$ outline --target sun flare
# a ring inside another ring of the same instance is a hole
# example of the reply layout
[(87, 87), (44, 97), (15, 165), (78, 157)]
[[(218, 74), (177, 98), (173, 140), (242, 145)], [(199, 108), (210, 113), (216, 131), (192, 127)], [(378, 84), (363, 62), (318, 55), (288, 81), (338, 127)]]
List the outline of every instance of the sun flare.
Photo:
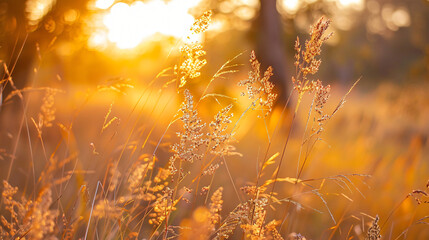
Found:
[(189, 0), (185, 1), (177, 0), (172, 0), (167, 2), (158, 0), (146, 1), (136, 1), (130, 4), (122, 2), (113, 3), (113, 1), (105, 0), (98, 0), (94, 5), (99, 9), (105, 9), (102, 18), (97, 29), (90, 37), (88, 45), (92, 48), (102, 47), (112, 43), (116, 45), (119, 49), (131, 49), (136, 47), (149, 38), (157, 34), (161, 34), (165, 36), (169, 36), (180, 39), (186, 35), (195, 18), (189, 12), (190, 9), (198, 5), (201, 0)]

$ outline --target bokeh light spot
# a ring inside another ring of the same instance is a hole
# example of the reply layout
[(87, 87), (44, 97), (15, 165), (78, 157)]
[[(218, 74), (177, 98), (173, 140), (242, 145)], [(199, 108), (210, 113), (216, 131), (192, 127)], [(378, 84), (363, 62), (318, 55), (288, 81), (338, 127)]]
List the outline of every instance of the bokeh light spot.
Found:
[(396, 10), (395, 10), (392, 15), (392, 20), (395, 25), (399, 27), (406, 27), (410, 25), (411, 19), (410, 21), (410, 16), (407, 10), (403, 8), (401, 8)]
[(300, 5), (300, 1), (298, 0), (284, 0), (282, 1), (282, 5), (285, 11), (292, 14), (299, 10)]
[(57, 2), (54, 0), (28, 0), (25, 5), (26, 15), (27, 18), (30, 26), (34, 26), (38, 24), (42, 19), (52, 8), (52, 6)]
[(70, 24), (74, 23), (77, 20), (78, 16), (79, 15), (77, 10), (73, 9), (68, 9), (70, 10), (67, 10), (64, 14), (63, 18), (65, 22), (65, 23)]

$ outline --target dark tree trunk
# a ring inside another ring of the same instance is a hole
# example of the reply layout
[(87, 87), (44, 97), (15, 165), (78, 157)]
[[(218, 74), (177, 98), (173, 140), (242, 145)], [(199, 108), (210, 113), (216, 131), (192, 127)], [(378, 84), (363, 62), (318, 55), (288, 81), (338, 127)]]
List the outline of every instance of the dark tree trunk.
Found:
[[(27, 38), (25, 14), (25, 0), (9, 0), (4, 2), (2, 7), (6, 10), (2, 14), (0, 22), (1, 23), (0, 32), (1, 37), (0, 40), (0, 59), (2, 63), (0, 70), (1, 77), (6, 78), (6, 74), (4, 70), (3, 64), (6, 64), (8, 71), (12, 74), (12, 78), (16, 88), (20, 89), (24, 87), (27, 80), (33, 71), (33, 64), (36, 54), (34, 43), (29, 46), (30, 38)], [(1, 103), (3, 104), (2, 100), (5, 98), (14, 90), (9, 82), (6, 81), (1, 84)]]
[[(28, 27), (25, 10), (27, 0), (7, 0), (1, 3), (0, 7), (6, 10), (0, 13), (0, 60), (7, 64), (11, 72), (13, 67), (12, 77), (16, 88), (20, 89), (28, 85), (34, 73), (34, 68), (40, 60), (38, 56), (44, 53), (54, 37), (61, 37), (64, 30), (64, 24), (57, 28), (63, 30), (51, 33), (44, 30), (44, 21), (46, 17), (51, 18), (55, 21), (58, 27), (62, 22), (63, 13), (69, 9), (74, 9), (81, 13), (80, 15), (84, 15), (86, 11), (86, 7), (89, 0), (56, 1), (55, 5), (41, 20), (39, 26), (31, 32), (26, 31)], [(10, 92), (14, 90), (9, 83), (4, 82), (0, 88), (0, 106), (1, 104), (1, 98), (5, 98)], [(1, 65), (0, 72), (1, 77), (6, 76)], [(40, 52), (38, 52), (36, 45), (39, 45)], [(1, 87), (6, 85), (6, 88)]]
[(257, 35), (256, 36), (256, 54), (261, 63), (264, 68), (272, 65), (274, 74), (271, 79), (275, 85), (278, 93), (278, 101), (280, 104), (285, 102), (287, 98), (288, 89), (286, 69), (286, 63), (282, 39), (282, 26), (281, 17), (276, 7), (277, 0), (260, 0), (260, 9), (258, 18), (256, 20)]

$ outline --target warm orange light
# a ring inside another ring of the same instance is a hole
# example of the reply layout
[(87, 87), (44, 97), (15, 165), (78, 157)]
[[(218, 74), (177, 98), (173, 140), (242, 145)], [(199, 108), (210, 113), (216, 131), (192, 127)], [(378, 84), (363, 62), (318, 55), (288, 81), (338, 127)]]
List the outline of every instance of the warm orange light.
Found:
[(63, 18), (65, 22), (65, 23), (70, 24), (71, 24), (76, 21), (79, 15), (77, 10), (73, 9), (68, 9), (70, 10), (67, 10), (64, 14)]
[[(201, 0), (173, 0), (169, 1), (154, 0), (150, 1), (137, 1), (130, 4), (122, 2), (118, 2), (111, 6), (107, 13), (103, 16), (102, 26), (97, 26), (98, 30), (103, 29), (106, 33), (106, 41), (113, 43), (120, 49), (130, 49), (137, 46), (155, 34), (160, 34), (177, 38), (181, 38), (187, 35), (191, 25), (194, 21), (194, 17), (188, 13), (189, 9), (198, 5)], [(108, 0), (98, 0), (97, 2), (102, 2), (107, 4)], [(104, 46), (107, 42), (101, 43), (99, 44)], [(96, 37), (97, 41), (101, 38)]]
[[(314, 3), (318, 0), (281, 0), (283, 1), (279, 1), (281, 9), (282, 10), (286, 12), (287, 14), (294, 15), (302, 8), (310, 4)], [(327, 0), (327, 2), (333, 2), (337, 4), (337, 6), (343, 9), (352, 9), (360, 11), (365, 7), (364, 0)]]
[(98, 0), (95, 2), (95, 6), (100, 9), (106, 9), (110, 7), (114, 2), (114, 0)]
[(107, 37), (105, 33), (100, 31), (93, 33), (88, 40), (88, 47), (92, 49), (99, 49), (101, 50), (105, 48), (107, 44)]
[(408, 10), (405, 8), (400, 8), (396, 10), (395, 10), (392, 15), (392, 21), (396, 26), (401, 27), (406, 27), (410, 25), (411, 21), (411, 19)]
[(283, 0), (282, 3), (283, 7), (286, 11), (287, 12), (292, 14), (297, 12), (301, 4), (299, 0)]
[(26, 16), (29, 22), (29, 24), (33, 26), (38, 24), (43, 17), (50, 11), (55, 4), (57, 0), (27, 0), (25, 8), (26, 12)]
[(353, 8), (361, 11), (364, 6), (364, 1), (362, 0), (337, 0), (340, 5), (340, 6), (349, 8)]

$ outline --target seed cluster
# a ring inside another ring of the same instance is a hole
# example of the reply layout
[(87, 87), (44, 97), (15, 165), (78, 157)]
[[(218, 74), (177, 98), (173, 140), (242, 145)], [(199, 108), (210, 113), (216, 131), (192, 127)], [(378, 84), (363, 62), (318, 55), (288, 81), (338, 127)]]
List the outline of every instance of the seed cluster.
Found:
[(366, 238), (364, 239), (367, 240), (380, 240), (381, 238), (380, 230), (381, 231), (379, 224), (378, 226), (379, 218), (379, 217), (378, 214), (372, 224), (372, 226), (368, 229)]
[(260, 64), (256, 57), (255, 51), (252, 51), (250, 57), (251, 71), (249, 71), (248, 78), (243, 80), (238, 83), (238, 86), (245, 86), (247, 91), (240, 94), (243, 96), (247, 95), (249, 99), (253, 100), (253, 106), (262, 111), (263, 114), (259, 115), (259, 117), (266, 117), (271, 112), (274, 102), (277, 97), (277, 93), (273, 93), (274, 84), (271, 82), (269, 80), (273, 74), (273, 70), (271, 66), (267, 68), (262, 77), (261, 76), (260, 68)]
[(308, 74), (313, 75), (317, 73), (322, 60), (315, 58), (321, 54), (321, 47), (323, 43), (331, 37), (333, 33), (331, 33), (325, 36), (324, 34), (332, 20), (321, 17), (316, 24), (311, 27), (310, 32), (310, 39), (305, 41), (305, 48), (303, 49), (301, 45), (298, 36), (295, 45), (295, 61), (296, 73), (292, 80), (294, 87), (300, 93), (310, 91), (314, 91), (317, 86), (316, 82), (310, 81), (307, 77)]

